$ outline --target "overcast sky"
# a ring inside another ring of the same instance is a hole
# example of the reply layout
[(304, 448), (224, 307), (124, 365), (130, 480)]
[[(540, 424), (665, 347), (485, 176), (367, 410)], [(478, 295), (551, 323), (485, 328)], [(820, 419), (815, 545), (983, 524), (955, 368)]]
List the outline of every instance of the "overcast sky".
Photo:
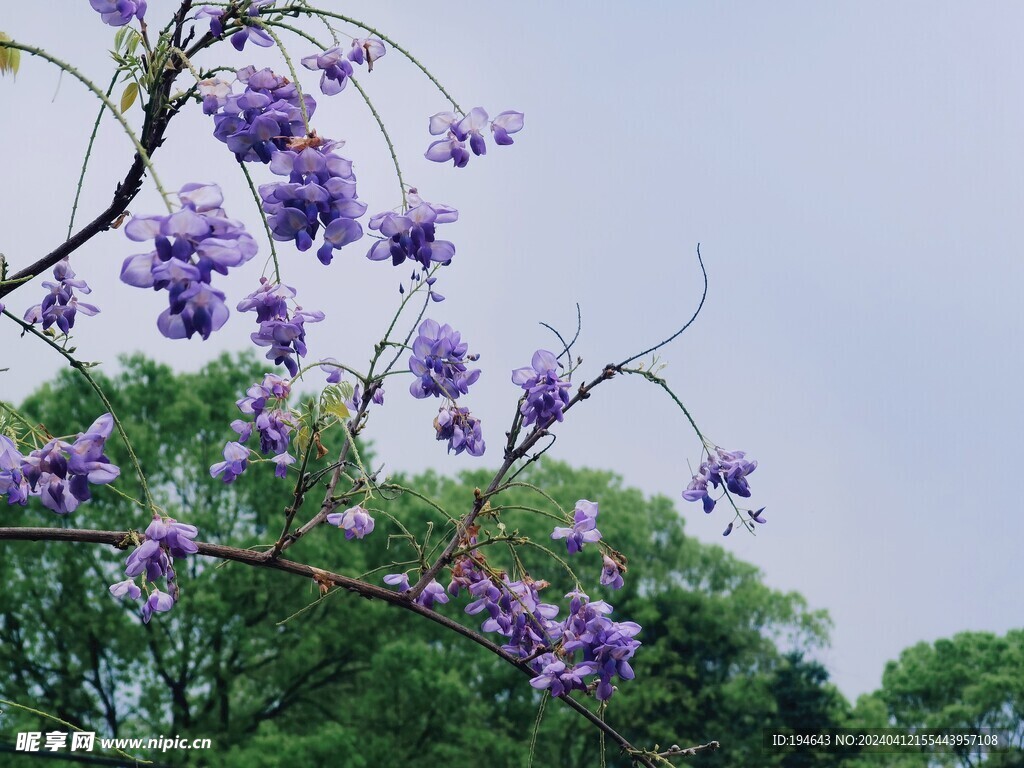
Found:
[[(555, 342), (540, 320), (572, 333), (577, 300), (584, 316), (580, 345), (587, 376), (667, 335), (690, 315), (701, 293), (694, 248), (700, 241), (711, 281), (708, 303), (697, 324), (662, 354), (665, 373), (706, 433), (724, 448), (745, 450), (760, 463), (750, 483), (770, 522), (756, 536), (720, 536), (728, 517), (679, 500), (701, 448), (695, 436), (661, 391), (635, 380), (605, 384), (560, 427), (555, 455), (581, 465), (615, 469), (632, 485), (677, 498), (691, 534), (759, 565), (773, 588), (799, 591), (834, 618), (833, 646), (823, 657), (843, 693), (854, 696), (878, 687), (885, 662), (909, 645), (972, 629), (1001, 632), (1024, 623), (1020, 583), (1019, 408), (1024, 147), (1024, 5), (992, 2), (684, 3), (521, 2), (438, 12), (429, 4), (322, 1), (385, 31), (417, 54), (465, 107), (524, 110), (527, 125), (512, 147), (495, 148), (460, 171), (425, 161), (427, 117), (447, 105), (426, 79), (392, 50), (363, 81), (392, 133), (407, 178), (427, 199), (457, 206), (462, 218), (444, 229), (459, 251), (436, 287), (449, 298), (430, 315), (461, 330), (485, 373), (468, 400), (490, 439), (489, 466), (518, 396), (508, 372)], [(0, 248), (16, 271), (61, 242), (96, 102), (79, 84), (39, 60), (25, 60), (17, 80), (0, 79), (5, 150)], [(237, 314), (208, 341), (165, 341), (154, 328), (166, 297), (119, 283), (121, 260), (140, 249), (115, 231), (94, 239), (72, 261), (104, 313), (75, 326), (81, 358), (112, 362), (117, 353), (139, 350), (188, 371), (226, 350), (246, 349), (254, 316)], [(364, 241), (343, 250), (329, 267), (284, 245), (281, 269), (306, 308), (323, 309), (329, 320), (308, 329), (311, 352), (362, 366), (394, 307), (399, 271), (364, 259)], [(85, 2), (4, 3), (0, 28), (19, 41), (41, 45), (106, 86), (112, 33)], [(155, 159), (168, 188), (199, 180), (223, 184), (227, 210), (263, 238), (255, 209), (229, 151), (211, 137), (212, 121), (196, 111), (179, 119)], [(343, 138), (371, 213), (399, 204), (385, 143), (353, 88), (328, 101), (309, 72), (303, 81), (320, 103), (313, 124), (325, 136)], [(413, 400), (396, 381), (371, 429), (379, 455), (392, 469), (452, 471), (481, 461), (447, 457), (430, 426), (436, 404)], [(59, 357), (0, 321), (1, 397), (17, 401), (61, 367)], [(100, 211), (130, 162), (132, 148), (109, 117), (104, 122), (85, 190), (83, 216)], [(259, 280), (260, 258), (217, 282), (233, 306)], [(276, 52), (251, 48), (227, 61), (286, 68)], [(40, 279), (7, 297), (18, 313), (40, 300)], [(161, 213), (150, 186), (130, 208), (135, 213)], [(171, 4), (157, 0), (148, 11), (158, 27)], [(272, 180), (265, 168), (254, 168), (258, 183)], [(296, 57), (312, 52), (297, 40)]]

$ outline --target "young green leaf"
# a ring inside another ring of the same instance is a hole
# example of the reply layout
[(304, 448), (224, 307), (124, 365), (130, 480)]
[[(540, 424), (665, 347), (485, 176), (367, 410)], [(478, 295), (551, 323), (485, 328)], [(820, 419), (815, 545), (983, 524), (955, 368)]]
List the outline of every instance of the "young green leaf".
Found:
[(128, 84), (128, 85), (122, 95), (120, 102), (120, 109), (123, 114), (132, 106), (138, 96), (139, 86), (135, 81)]

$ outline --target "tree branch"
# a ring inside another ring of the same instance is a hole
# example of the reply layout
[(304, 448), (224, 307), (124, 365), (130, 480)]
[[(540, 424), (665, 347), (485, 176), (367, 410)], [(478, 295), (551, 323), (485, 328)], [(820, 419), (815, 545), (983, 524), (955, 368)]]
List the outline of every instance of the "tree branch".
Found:
[[(474, 642), (531, 677), (535, 674), (526, 662), (513, 656), (494, 643), (473, 630), (444, 615), (413, 602), (408, 592), (402, 593), (305, 564), (283, 559), (267, 559), (264, 554), (249, 550), (197, 541), (198, 555), (242, 563), (250, 566), (278, 570), (312, 579), (321, 585), (333, 585), (369, 599), (378, 599), (419, 615)], [(0, 541), (55, 541), (104, 544), (123, 550), (131, 546), (129, 533), (122, 531), (113, 531), (32, 527), (0, 527)], [(638, 749), (581, 702), (568, 696), (556, 697), (563, 703), (573, 709), (603, 732), (636, 762), (648, 768), (655, 768), (655, 764), (647, 752)]]

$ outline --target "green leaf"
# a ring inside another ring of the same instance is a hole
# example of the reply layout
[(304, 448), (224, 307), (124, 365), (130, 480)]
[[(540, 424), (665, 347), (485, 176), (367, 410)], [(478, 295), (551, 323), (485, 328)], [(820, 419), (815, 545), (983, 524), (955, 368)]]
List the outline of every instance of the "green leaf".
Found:
[(340, 420), (345, 420), (349, 418), (351, 413), (347, 406), (345, 401), (352, 396), (352, 388), (350, 384), (346, 387), (347, 382), (343, 382), (339, 384), (327, 387), (324, 391), (322, 397), (322, 410)]
[(129, 55), (134, 55), (142, 38), (140, 34), (135, 29), (130, 29), (125, 46), (125, 52)]
[(123, 93), (120, 102), (120, 109), (123, 114), (132, 106), (138, 95), (139, 87), (136, 81), (128, 84)]
[(340, 420), (344, 420), (349, 418), (351, 414), (344, 402), (340, 401), (326, 405), (324, 410), (328, 413), (335, 416)]

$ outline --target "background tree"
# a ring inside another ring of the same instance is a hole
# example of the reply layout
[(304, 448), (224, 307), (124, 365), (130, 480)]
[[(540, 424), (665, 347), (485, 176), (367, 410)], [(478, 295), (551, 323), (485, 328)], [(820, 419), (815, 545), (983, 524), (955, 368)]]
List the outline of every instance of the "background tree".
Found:
[[(472, 763), (486, 753), (489, 766), (522, 766), (544, 695), (524, 685), (519, 671), (494, 664), (492, 655), (426, 622), (335, 591), (322, 600), (316, 588), (274, 571), (194, 560), (182, 589), (182, 608), (162, 622), (144, 623), (97, 588), (112, 581), (124, 556), (93, 546), (14, 541), (0, 562), (0, 696), (14, 701), (47, 701), (51, 714), (114, 736), (187, 732), (212, 737), (216, 753), (171, 752), (161, 760), (203, 765), (274, 766), (282, 761), (363, 765)], [(520, 477), (564, 507), (600, 487), (606, 536), (635, 554), (615, 604), (643, 624), (644, 653), (635, 660), (645, 686), (623, 686), (610, 707), (624, 728), (655, 740), (668, 732), (696, 740), (718, 737), (727, 748), (701, 759), (719, 766), (788, 765), (786, 756), (760, 755), (760, 728), (801, 719), (828, 723), (843, 706), (820, 667), (785, 648), (812, 649), (827, 639), (828, 619), (798, 596), (765, 588), (756, 568), (687, 536), (673, 501), (624, 488), (615, 475), (542, 460)], [(258, 547), (276, 539), (290, 495), (266, 464), (251, 468), (247, 483), (226, 485), (208, 476), (238, 395), (261, 368), (255, 359), (224, 357), (195, 374), (179, 373), (141, 357), (132, 357), (116, 377), (101, 377), (115, 407), (146, 427), (136, 450), (162, 506), (200, 525), (208, 539)], [(347, 542), (340, 531), (302, 539), (294, 549), (305, 562), (379, 580), (388, 569), (373, 566), (406, 560), (414, 553), (389, 515), (409, 527), (441, 524), (436, 508), (404, 488), (412, 488), (445, 509), (459, 509), (491, 475), (481, 470), (450, 479), (433, 473), (389, 479), (375, 536)], [(536, 544), (516, 551), (500, 542), (486, 548), (495, 567), (509, 567), (515, 557), (552, 575), (550, 593), (561, 596), (574, 585), (565, 570), (551, 567), (551, 555), (564, 556), (564, 544), (550, 539), (550, 520), (532, 513), (538, 494), (526, 484), (503, 493), (500, 512), (509, 537), (527, 537)], [(565, 709), (549, 702), (537, 727), (535, 765), (598, 765), (600, 740)], [(23, 402), (21, 411), (54, 430), (73, 431), (94, 412), (93, 393), (70, 371)], [(137, 513), (131, 502), (103, 487), (91, 502), (90, 517), (97, 527), (116, 526)], [(52, 727), (12, 709), (0, 722), (6, 740), (17, 731)], [(21, 524), (37, 524), (40, 509), (12, 507)], [(600, 556), (586, 552), (581, 569), (601, 569)], [(449, 614), (475, 629), (481, 620), (453, 610)], [(629, 764), (609, 748), (609, 765)], [(359, 454), (372, 465), (372, 452), (364, 445)]]
[(883, 765), (895, 768), (913, 768), (921, 765), (1006, 768), (1024, 766), (1024, 646), (1024, 630), (1012, 630), (1002, 637), (989, 632), (965, 632), (930, 643), (922, 642), (903, 651), (898, 660), (887, 663), (880, 690), (859, 698), (853, 715), (858, 727), (875, 728), (892, 727), (939, 730), (960, 729), (971, 732), (998, 734), (1004, 749), (989, 752), (973, 749), (944, 750), (922, 755), (870, 755), (857, 765)]

